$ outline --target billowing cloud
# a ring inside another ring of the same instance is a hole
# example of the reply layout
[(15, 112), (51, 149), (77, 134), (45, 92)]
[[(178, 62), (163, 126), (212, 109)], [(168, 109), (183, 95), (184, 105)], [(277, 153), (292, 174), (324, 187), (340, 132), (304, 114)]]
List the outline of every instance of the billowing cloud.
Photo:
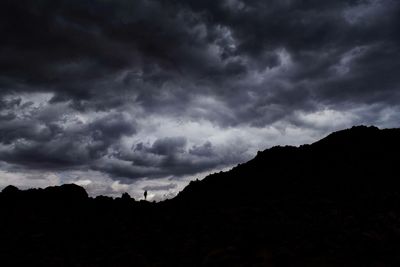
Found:
[[(103, 193), (113, 195), (125, 189), (137, 196), (142, 188), (173, 194), (187, 179), (229, 167), (251, 158), (257, 151), (276, 144), (299, 144), (317, 139), (330, 131), (358, 124), (373, 124), (384, 127), (398, 127), (400, 103), (400, 4), (395, 0), (290, 1), (232, 0), (217, 1), (145, 0), (132, 1), (120, 0), (62, 0), (52, 1), (4, 0), (0, 5), (0, 147), (0, 170), (4, 172), (2, 186), (14, 178), (17, 184), (30, 184), (40, 172), (51, 180), (42, 180), (37, 186), (71, 181), (82, 184), (95, 194)], [(134, 183), (139, 189), (132, 190)], [(80, 172), (74, 179), (72, 174)]]

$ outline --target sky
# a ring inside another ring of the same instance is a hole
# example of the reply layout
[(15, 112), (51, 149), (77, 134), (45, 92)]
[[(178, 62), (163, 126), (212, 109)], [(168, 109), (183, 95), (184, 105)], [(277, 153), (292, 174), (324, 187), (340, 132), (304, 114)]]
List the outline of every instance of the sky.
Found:
[(400, 115), (400, 1), (394, 0), (91, 0), (1, 0), (0, 8), (0, 189), (12, 183), (22, 189), (72, 183), (80, 184), (93, 196), (99, 195), (120, 196), (124, 191), (139, 200), (147, 189), (149, 200), (157, 200), (172, 197), (193, 179), (200, 179), (210, 173), (228, 169), (255, 156), (257, 152), (275, 145), (297, 145), (314, 142), (332, 131), (362, 124), (384, 128), (399, 127)]

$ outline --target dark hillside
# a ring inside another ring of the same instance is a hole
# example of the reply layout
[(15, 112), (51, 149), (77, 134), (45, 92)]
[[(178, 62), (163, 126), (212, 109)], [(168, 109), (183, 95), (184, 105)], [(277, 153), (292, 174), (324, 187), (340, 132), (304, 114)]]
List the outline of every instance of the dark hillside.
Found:
[(400, 266), (400, 178), (398, 154), (400, 150), (400, 129), (384, 129), (360, 126), (334, 133), (315, 143), (298, 147), (276, 147), (260, 152), (253, 160), (240, 165), (228, 172), (213, 174), (200, 181), (191, 182), (176, 198), (159, 203), (138, 202), (126, 195), (115, 200), (105, 197), (89, 198), (82, 188), (72, 185), (36, 190), (21, 191), (14, 187), (6, 187), (0, 195), (0, 252), (1, 266)]
[(203, 204), (208, 201), (214, 203), (223, 202), (227, 204), (231, 203), (235, 200), (242, 202), (265, 201), (271, 201), (291, 195), (301, 198), (310, 197), (314, 194), (327, 195), (339, 199), (347, 196), (351, 198), (365, 189), (370, 189), (372, 194), (380, 188), (390, 190), (392, 186), (398, 184), (399, 175), (397, 156), (400, 150), (400, 129), (390, 129), (380, 130), (375, 127), (360, 126), (334, 133), (321, 140), (310, 145), (304, 145), (297, 148), (289, 146), (272, 148), (259, 153), (254, 159), (233, 169), (229, 172), (210, 175), (201, 181), (193, 182), (179, 194), (175, 200), (191, 201)]

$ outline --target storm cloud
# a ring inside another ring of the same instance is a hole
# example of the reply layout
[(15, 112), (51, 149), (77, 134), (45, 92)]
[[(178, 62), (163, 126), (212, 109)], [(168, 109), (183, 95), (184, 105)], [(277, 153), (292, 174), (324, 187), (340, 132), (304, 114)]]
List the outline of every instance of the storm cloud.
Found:
[[(91, 180), (82, 184), (97, 194), (103, 192), (93, 185), (96, 181), (96, 173), (105, 194), (122, 191), (120, 183), (161, 191), (177, 191), (189, 179), (229, 167), (249, 159), (258, 151), (277, 144), (299, 144), (316, 140), (330, 131), (358, 124), (372, 124), (382, 127), (398, 127), (400, 104), (400, 3), (395, 0), (344, 0), (340, 1), (260, 0), (189, 1), (173, 0), (51, 0), (5, 0), (0, 3), (0, 156), (2, 172), (16, 180), (36, 176), (37, 172), (50, 173), (58, 178), (58, 183)], [(0, 184), (11, 183), (10, 177)]]

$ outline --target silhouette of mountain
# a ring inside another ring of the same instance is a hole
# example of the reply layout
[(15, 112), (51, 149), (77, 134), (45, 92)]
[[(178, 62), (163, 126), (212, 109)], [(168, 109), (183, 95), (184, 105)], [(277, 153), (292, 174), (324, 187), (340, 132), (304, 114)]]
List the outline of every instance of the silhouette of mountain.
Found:
[(284, 197), (293, 197), (304, 198), (317, 193), (322, 194), (329, 194), (336, 198), (341, 198), (348, 194), (352, 198), (352, 194), (360, 193), (361, 189), (366, 191), (368, 186), (374, 192), (381, 187), (385, 189), (398, 182), (397, 159), (396, 155), (400, 148), (400, 129), (390, 129), (380, 130), (375, 127), (358, 126), (347, 130), (336, 132), (315, 143), (298, 147), (287, 146), (283, 147), (278, 146), (258, 153), (254, 159), (244, 164), (240, 165), (228, 172), (209, 175), (203, 181), (191, 182), (175, 199), (181, 199), (185, 202), (198, 202), (202, 205), (206, 202), (214, 203), (236, 204), (240, 202), (269, 201)]
[(0, 194), (0, 257), (3, 266), (236, 266), (400, 266), (400, 179), (397, 156), (400, 150), (400, 129), (379, 129), (375, 127), (360, 126), (334, 133), (311, 145), (275, 147), (258, 153), (254, 159), (238, 166), (227, 172), (213, 174), (200, 181), (193, 181), (173, 199), (157, 203), (136, 201), (126, 194), (116, 199), (101, 196), (94, 198), (89, 198), (83, 188), (73, 185), (23, 191), (9, 185)]
[(25, 191), (20, 191), (17, 187), (10, 185), (3, 189), (0, 195), (1, 200), (27, 201), (39, 201), (41, 200), (51, 202), (77, 202), (86, 200), (88, 197), (88, 195), (84, 188), (74, 184), (63, 184), (65, 185), (48, 187), (44, 189), (29, 189)]

